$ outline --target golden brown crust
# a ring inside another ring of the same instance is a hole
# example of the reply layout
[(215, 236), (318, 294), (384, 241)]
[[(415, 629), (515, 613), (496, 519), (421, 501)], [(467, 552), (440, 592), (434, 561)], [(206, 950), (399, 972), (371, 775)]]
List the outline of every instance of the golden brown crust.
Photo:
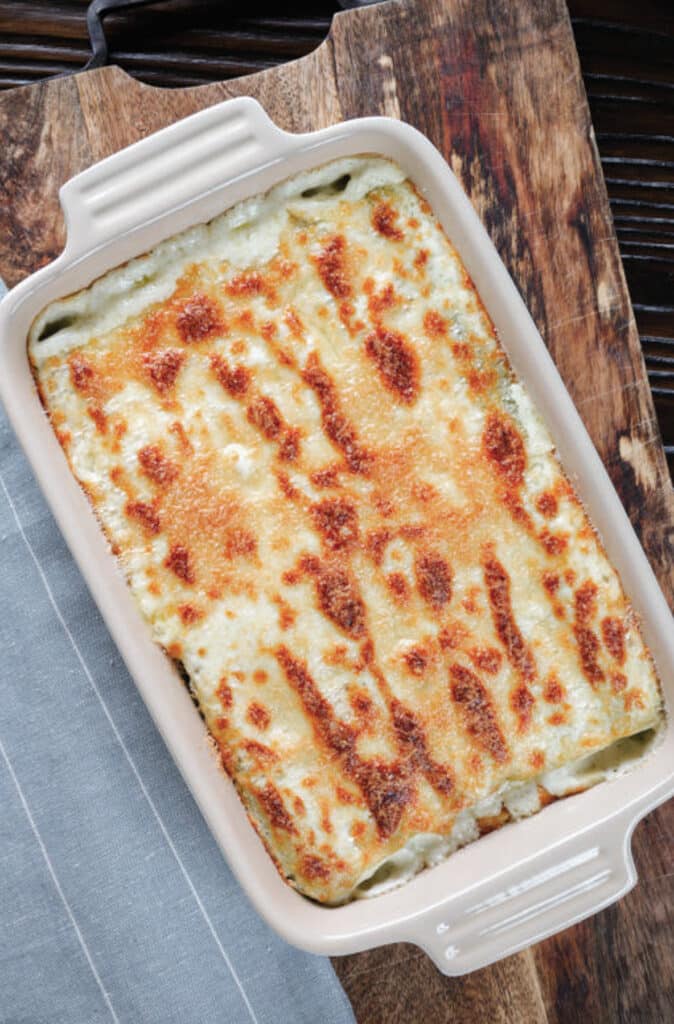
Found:
[[(595, 580), (609, 572), (600, 545), (551, 451), (541, 449), (512, 395), (516, 384), (470, 279), (414, 191), (406, 185), (355, 201), (341, 199), (324, 221), (290, 220), (273, 258), (248, 268), (189, 263), (169, 298), (112, 332), (44, 365), (37, 384), (69, 458), (145, 605), (166, 651), (186, 664), (214, 741), (277, 865), (302, 890), (320, 899), (342, 900), (366, 872), (419, 832), (448, 834), (459, 812), (513, 778), (524, 779), (637, 728), (656, 699), (637, 671), (649, 664), (618, 582), (600, 588)], [(435, 286), (437, 252), (441, 250), (458, 283), (452, 295)], [(100, 480), (88, 479), (78, 459), (82, 436), (90, 459), (106, 466)], [(499, 826), (509, 814), (503, 809), (478, 819), (480, 833)], [(62, 391), (46, 388), (46, 379), (61, 380)]]

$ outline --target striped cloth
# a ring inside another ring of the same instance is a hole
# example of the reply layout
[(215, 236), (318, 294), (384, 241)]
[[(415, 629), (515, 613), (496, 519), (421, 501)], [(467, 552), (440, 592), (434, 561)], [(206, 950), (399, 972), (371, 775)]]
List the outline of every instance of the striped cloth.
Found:
[(281, 941), (259, 918), (236, 883), (159, 736), (65, 546), (4, 416), (0, 409), (0, 897), (0, 1024), (314, 1024), (353, 1024), (353, 1013), (328, 961), (299, 952)]

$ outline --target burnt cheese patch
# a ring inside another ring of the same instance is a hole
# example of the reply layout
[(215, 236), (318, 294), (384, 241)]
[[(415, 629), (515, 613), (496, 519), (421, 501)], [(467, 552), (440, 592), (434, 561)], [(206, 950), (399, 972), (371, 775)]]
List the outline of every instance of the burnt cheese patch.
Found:
[(190, 344), (201, 341), (212, 335), (222, 327), (218, 306), (211, 298), (202, 294), (196, 294), (183, 304), (176, 317), (176, 326), (180, 337), (185, 344)]
[(143, 360), (150, 379), (157, 390), (161, 393), (167, 392), (173, 387), (185, 357), (182, 351), (170, 349), (159, 350), (147, 355)]
[(158, 443), (142, 447), (137, 454), (138, 461), (142, 473), (154, 483), (160, 486), (165, 486), (175, 479), (179, 471), (178, 466), (167, 457)]
[(401, 241), (404, 237), (403, 231), (398, 225), (398, 213), (389, 202), (381, 201), (376, 204), (372, 214), (372, 222), (375, 229), (380, 234), (385, 237), (397, 241)]
[(44, 311), (30, 330), (29, 351), (39, 392), (74, 474), (88, 497), (153, 635), (187, 680), (222, 761), (280, 872), (301, 892), (330, 905), (377, 892), (508, 821), (522, 791), (524, 814), (590, 782), (574, 773), (573, 763), (658, 723), (660, 700), (655, 672), (618, 578), (562, 470), (545, 427), (503, 352), (486, 311), (454, 248), (414, 185), (388, 160), (365, 156), (341, 160), (287, 182), (175, 237)]
[(450, 668), (450, 688), (452, 699), (459, 709), (461, 719), (467, 731), (482, 749), (488, 753), (498, 762), (505, 762), (509, 755), (508, 750), (487, 690), (475, 673), (466, 667), (454, 663)]
[(367, 355), (375, 363), (381, 380), (386, 389), (398, 400), (407, 403), (412, 403), (417, 398), (419, 387), (419, 369), (418, 360), (413, 349), (403, 336), (397, 332), (378, 326), (374, 332), (367, 337), (365, 344)]
[(359, 535), (357, 512), (355, 502), (340, 498), (322, 500), (311, 507), (314, 522), (327, 546), (337, 551), (354, 547), (358, 541)]
[(365, 474), (369, 471), (373, 457), (359, 441), (354, 427), (343, 410), (334, 381), (321, 365), (318, 356), (314, 353), (310, 353), (306, 367), (302, 375), (304, 381), (314, 392), (321, 408), (321, 423), (327, 437), (334, 446), (341, 451), (348, 467), (352, 472)]
[(511, 485), (518, 487), (522, 484), (526, 465), (526, 453), (524, 444), (521, 434), (512, 422), (499, 413), (491, 412), (488, 417), (483, 437), (485, 449), (488, 457), (498, 471)]
[(420, 595), (432, 608), (438, 610), (444, 607), (450, 600), (452, 592), (452, 575), (448, 564), (442, 556), (436, 553), (423, 553), (415, 562), (415, 574)]
[(351, 295), (352, 291), (349, 276), (346, 251), (346, 242), (344, 236), (337, 235), (329, 240), (316, 258), (316, 264), (321, 279), (326, 289), (336, 298), (345, 299)]
[(215, 352), (210, 358), (210, 365), (217, 380), (228, 394), (233, 397), (240, 398), (246, 394), (251, 380), (251, 373), (244, 366), (238, 365), (231, 366), (225, 358)]

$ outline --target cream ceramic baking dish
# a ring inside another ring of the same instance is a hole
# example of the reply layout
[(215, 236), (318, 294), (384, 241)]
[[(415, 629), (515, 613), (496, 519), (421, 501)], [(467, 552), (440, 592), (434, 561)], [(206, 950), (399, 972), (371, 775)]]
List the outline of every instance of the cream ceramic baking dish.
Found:
[(512, 952), (614, 901), (635, 882), (628, 841), (634, 823), (672, 790), (672, 724), (657, 748), (630, 773), (484, 838), (392, 892), (335, 909), (313, 905), (283, 883), (259, 841), (229, 780), (223, 775), (204, 740), (204, 728), (187, 693), (167, 659), (151, 641), (87, 503), (70, 473), (35, 391), (24, 344), (31, 321), (50, 301), (78, 290), (109, 269), (150, 249), (157, 242), (297, 173), (340, 157), (374, 152), (396, 160), (423, 191), (461, 255), (517, 371), (544, 416), (566, 466), (640, 615), (665, 688), (672, 683), (673, 646), (670, 614), (620, 504), (534, 326), (476, 216), (438, 152), (412, 128), (386, 119), (362, 120), (303, 137), (280, 133), (254, 101), (241, 99), (204, 111), (97, 165), (64, 186), (61, 193), (68, 229), (67, 248), (57, 261), (17, 287), (0, 305), (2, 395), (13, 423), (65, 535), (148, 706), (235, 872), (260, 912), (289, 940), (318, 953), (344, 953), (391, 941), (413, 941), (427, 950), (444, 973), (464, 973)]

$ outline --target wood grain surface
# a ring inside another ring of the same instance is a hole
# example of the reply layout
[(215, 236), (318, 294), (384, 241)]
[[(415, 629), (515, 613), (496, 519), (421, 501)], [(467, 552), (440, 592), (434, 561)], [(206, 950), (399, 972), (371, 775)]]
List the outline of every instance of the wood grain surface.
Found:
[[(56, 191), (63, 181), (99, 158), (195, 110), (234, 95), (255, 95), (281, 127), (300, 132), (364, 114), (384, 113), (414, 123), (442, 150), (477, 208), (532, 313), (608, 469), (671, 604), (674, 600), (674, 501), (612, 223), (567, 9), (560, 0), (393, 0), (383, 5), (337, 15), (325, 42), (303, 59), (247, 77), (191, 89), (160, 90), (134, 81), (116, 67), (9, 91), (0, 98), (0, 274), (12, 284), (60, 252), (64, 238)], [(463, 979), (445, 979), (415, 947), (397, 946), (334, 960), (360, 1024), (463, 1022), (666, 1022), (673, 1019), (672, 924), (674, 920), (673, 804), (652, 813), (636, 832), (633, 846), (641, 884), (619, 904), (524, 953)]]

